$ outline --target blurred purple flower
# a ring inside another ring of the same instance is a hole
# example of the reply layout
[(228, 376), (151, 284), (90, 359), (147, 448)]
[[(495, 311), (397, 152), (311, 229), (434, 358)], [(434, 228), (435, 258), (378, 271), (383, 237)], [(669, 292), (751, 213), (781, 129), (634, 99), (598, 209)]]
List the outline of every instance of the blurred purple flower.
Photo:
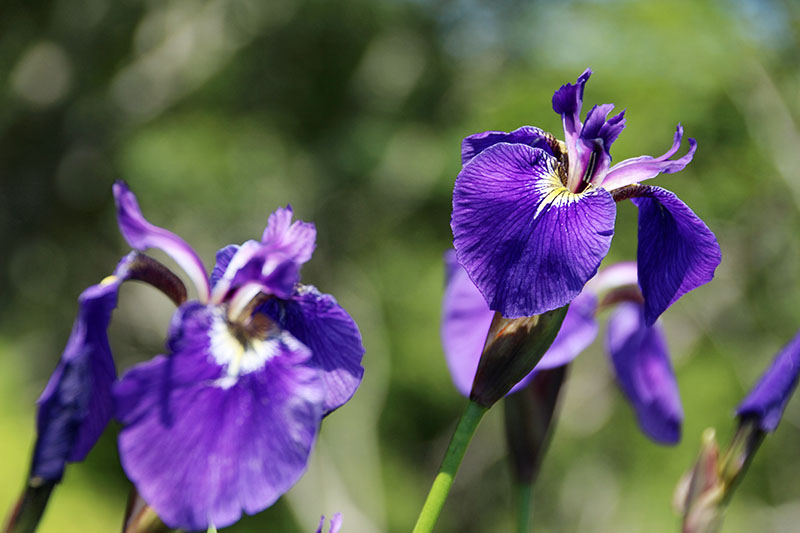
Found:
[(47, 479), (60, 479), (65, 462), (83, 459), (112, 416), (111, 397), (113, 393), (115, 416), (124, 424), (118, 440), (122, 465), (144, 499), (170, 527), (195, 530), (232, 524), (245, 512), (255, 513), (269, 506), (302, 476), (322, 418), (346, 402), (361, 382), (363, 348), (357, 326), (335, 299), (299, 282), (299, 268), (313, 253), (316, 233), (313, 224), (293, 221), (290, 206), (273, 212), (260, 242), (250, 241), (221, 249), (210, 278), (194, 250), (175, 234), (146, 222), (132, 193), (122, 181), (113, 185), (120, 231), (135, 249), (159, 248), (173, 258), (195, 283), (199, 300), (185, 302), (185, 291), (172, 299), (180, 305), (169, 326), (167, 353), (132, 368), (117, 383), (106, 332), (121, 283), (127, 279), (142, 279), (175, 294), (177, 278), (163, 267), (150, 271), (148, 276), (137, 276), (131, 265), (142, 259), (161, 265), (135, 252), (122, 261), (113, 276), (81, 294), (79, 317), (61, 361), (40, 400), (37, 442), (32, 473)]
[(458, 259), (492, 308), (508, 318), (536, 315), (565, 305), (580, 293), (585, 283), (594, 275), (608, 251), (614, 231), (616, 202), (630, 198), (639, 209), (638, 279), (644, 298), (644, 311), (647, 324), (652, 325), (659, 315), (682, 295), (712, 279), (721, 256), (715, 236), (693, 211), (672, 193), (659, 187), (638, 184), (657, 175), (681, 171), (693, 158), (697, 143), (689, 138), (689, 152), (680, 158), (670, 159), (680, 147), (684, 129), (679, 124), (672, 147), (660, 157), (642, 156), (611, 165), (610, 147), (625, 127), (624, 112), (607, 119), (613, 104), (594, 106), (587, 114), (585, 124), (580, 119), (584, 87), (592, 72), (588, 68), (574, 84), (565, 84), (553, 95), (553, 109), (562, 116), (566, 143), (537, 128), (526, 126), (509, 133), (490, 131), (466, 137), (462, 145), (462, 169), (456, 181), (453, 196), (452, 230)]
[[(618, 263), (602, 270), (586, 286), (583, 292), (572, 301), (559, 333), (551, 346), (531, 373), (511, 389), (511, 394), (522, 390), (539, 371), (566, 365), (591, 344), (597, 336), (598, 326), (595, 317), (601, 297), (600, 307), (616, 304), (608, 324), (607, 348), (618, 383), (636, 413), (640, 427), (644, 433), (657, 442), (671, 444), (680, 440), (683, 415), (677, 385), (663, 334), (658, 324), (650, 325), (645, 322), (641, 294), (637, 287), (636, 265), (632, 263)], [(469, 396), (488, 330), (494, 314), (451, 250), (445, 254), (448, 278), (443, 303), (441, 333), (445, 356), (455, 386), (462, 395)]]
[[(336, 513), (331, 517), (330, 524), (330, 528), (329, 533), (339, 533), (341, 529), (342, 523), (342, 513)], [(318, 528), (315, 533), (324, 533), (323, 529), (325, 524), (325, 518), (323, 515), (320, 520)]]
[(754, 419), (762, 432), (772, 432), (777, 428), (787, 403), (797, 385), (800, 374), (800, 330), (796, 335), (776, 356), (771, 365), (762, 376), (759, 381), (737, 408), (736, 413), (742, 419)]

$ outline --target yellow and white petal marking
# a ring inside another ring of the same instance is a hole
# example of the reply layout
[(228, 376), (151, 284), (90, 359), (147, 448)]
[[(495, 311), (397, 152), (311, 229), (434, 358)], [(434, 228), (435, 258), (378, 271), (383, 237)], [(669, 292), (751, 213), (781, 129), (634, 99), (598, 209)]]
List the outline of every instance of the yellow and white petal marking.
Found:
[[(549, 170), (533, 183), (533, 188), (544, 194), (544, 197), (537, 207), (534, 218), (538, 218), (539, 215), (551, 207), (561, 207), (578, 201), (584, 193), (572, 193), (562, 182), (555, 167), (558, 163), (550, 158), (546, 158), (546, 164)], [(588, 191), (592, 187), (590, 185), (584, 192)]]
[(272, 324), (267, 331), (254, 334), (249, 334), (244, 328), (240, 329), (228, 321), (224, 309), (220, 308), (214, 314), (209, 334), (209, 350), (215, 363), (225, 368), (226, 375), (214, 383), (221, 388), (228, 388), (235, 384), (239, 376), (261, 370), (269, 360), (280, 354), (282, 350), (294, 351), (303, 349), (303, 345), (289, 333)]

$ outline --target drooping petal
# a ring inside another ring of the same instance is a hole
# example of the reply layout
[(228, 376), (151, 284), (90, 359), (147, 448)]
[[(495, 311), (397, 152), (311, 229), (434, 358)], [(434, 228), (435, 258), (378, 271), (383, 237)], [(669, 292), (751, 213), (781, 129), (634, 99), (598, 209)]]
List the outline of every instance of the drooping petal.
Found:
[(113, 186), (113, 190), (117, 211), (118, 222), (121, 233), (130, 246), (138, 250), (143, 251), (148, 248), (157, 248), (168, 254), (185, 271), (196, 287), (201, 301), (208, 301), (210, 293), (208, 276), (202, 262), (194, 251), (185, 241), (175, 234), (169, 231), (151, 224), (143, 217), (136, 198), (125, 183), (118, 180)]
[(124, 426), (119, 435), (120, 458), (125, 471), (146, 501), (169, 527), (193, 530), (206, 529), (210, 523), (223, 528), (239, 519), (243, 509), (248, 515), (263, 510), (291, 487), (303, 473), (321, 420), (324, 389), (316, 368), (310, 364), (310, 351), (284, 331), (271, 334), (256, 347), (243, 347), (225, 323), (221, 309), (192, 302), (181, 307), (173, 319), (168, 346), (173, 353), (170, 357), (159, 356), (130, 370), (115, 386), (116, 414)]
[(50, 480), (60, 481), (66, 462), (82, 461), (98, 439), (112, 415), (111, 387), (117, 375), (107, 335), (112, 312), (116, 306), (119, 287), (127, 280), (132, 279), (145, 281), (166, 293), (177, 303), (186, 299), (186, 292), (180, 280), (159, 263), (136, 252), (132, 252), (121, 260), (113, 274), (100, 283), (85, 290), (79, 298), (79, 310), (69, 339), (58, 365), (38, 401), (37, 424), (37, 436), (30, 476)]
[(298, 285), (290, 299), (286, 300), (270, 299), (261, 310), (276, 321), (280, 327), (286, 330), (311, 350), (311, 358), (308, 364), (319, 369), (325, 388), (325, 398), (323, 404), (323, 411), (326, 415), (347, 402), (353, 395), (361, 382), (364, 370), (361, 364), (364, 351), (359, 330), (352, 318), (337, 302), (333, 296), (321, 293), (314, 286)]
[(765, 432), (772, 432), (777, 428), (787, 403), (797, 385), (800, 372), (800, 330), (793, 339), (776, 356), (772, 363), (743, 401), (738, 406), (736, 412), (740, 418), (755, 418), (761, 430)]
[(292, 222), (293, 210), (288, 204), (286, 208), (279, 208), (269, 216), (268, 224), (262, 236), (262, 243), (274, 252), (280, 251), (289, 259), (299, 264), (307, 262), (311, 257), (315, 247), (316, 231), (314, 224), (301, 221)]
[(642, 307), (634, 303), (621, 303), (609, 319), (607, 345), (613, 368), (622, 390), (634, 409), (640, 427), (645, 434), (659, 443), (674, 444), (680, 440), (683, 415), (677, 384), (671, 364), (665, 339), (658, 325), (650, 327), (646, 324)]
[(487, 148), (501, 142), (516, 144), (524, 144), (533, 147), (542, 149), (552, 154), (552, 151), (548, 134), (538, 128), (530, 126), (524, 126), (509, 133), (497, 131), (490, 131), (474, 134), (467, 137), (462, 141), (462, 165), (466, 164), (475, 156)]
[(445, 357), (452, 380), (458, 391), (465, 397), (469, 397), (478, 364), (494, 314), (489, 308), (483, 296), (469, 278), (466, 272), (456, 259), (455, 251), (450, 250), (444, 255), (448, 276), (442, 307), (441, 335)]
[(660, 314), (684, 294), (710, 281), (721, 260), (721, 252), (715, 236), (698, 216), (673, 193), (660, 187), (642, 186), (636, 188), (636, 196), (632, 200), (639, 210), (638, 250), (637, 255), (639, 283), (645, 300), (645, 314), (648, 324), (652, 325)]
[(485, 150), (463, 168), (456, 181), (453, 197), (452, 229), (458, 258), (493, 310), (511, 318), (535, 315), (563, 306), (573, 299), (596, 272), (610, 245), (616, 212), (613, 200), (608, 192), (602, 189), (590, 188), (580, 194), (570, 193), (561, 183), (554, 170), (554, 159), (544, 151), (519, 144), (499, 143)]
[(697, 145), (696, 141), (692, 138), (688, 139), (689, 145), (689, 150), (686, 155), (674, 160), (668, 159), (675, 154), (680, 146), (683, 134), (683, 127), (679, 124), (676, 131), (672, 147), (662, 156), (655, 158), (651, 156), (642, 156), (625, 160), (611, 167), (600, 185), (608, 191), (644, 181), (654, 177), (661, 173), (674, 173), (681, 170), (692, 161)]
[(587, 68), (578, 78), (575, 85), (569, 83), (561, 86), (555, 93), (552, 100), (553, 111), (561, 115), (565, 134), (565, 139), (569, 153), (574, 153), (575, 143), (580, 133), (583, 126), (580, 119), (580, 114), (582, 106), (585, 85), (592, 73), (591, 69)]

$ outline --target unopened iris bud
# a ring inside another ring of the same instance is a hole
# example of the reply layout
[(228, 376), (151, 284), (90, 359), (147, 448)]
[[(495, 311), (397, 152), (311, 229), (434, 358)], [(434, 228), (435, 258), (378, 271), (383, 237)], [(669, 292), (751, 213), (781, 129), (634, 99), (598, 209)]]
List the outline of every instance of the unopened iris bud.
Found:
[(504, 401), (505, 423), (506, 434), (513, 476), (519, 484), (532, 484), (538, 475), (539, 469), (548, 447), (554, 426), (555, 413), (562, 386), (566, 378), (568, 365), (562, 366), (537, 372), (528, 385), (520, 391), (507, 396)]
[(568, 305), (560, 308), (534, 316), (512, 319), (503, 318), (499, 313), (495, 314), (471, 389), (470, 400), (488, 408), (502, 398), (521, 380), (531, 372), (553, 342), (567, 313)]

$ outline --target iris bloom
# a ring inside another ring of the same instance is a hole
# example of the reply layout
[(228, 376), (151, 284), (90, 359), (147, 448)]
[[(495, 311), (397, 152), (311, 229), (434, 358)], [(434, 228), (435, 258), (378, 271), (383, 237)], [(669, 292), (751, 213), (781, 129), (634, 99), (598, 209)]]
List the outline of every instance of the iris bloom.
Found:
[(660, 187), (639, 184), (659, 174), (681, 171), (692, 159), (697, 143), (690, 138), (688, 154), (672, 160), (681, 145), (684, 130), (679, 124), (672, 147), (660, 157), (642, 156), (611, 165), (610, 148), (625, 126), (624, 111), (607, 119), (613, 104), (594, 106), (586, 115), (585, 123), (580, 120), (584, 87), (592, 72), (588, 68), (575, 83), (562, 86), (553, 97), (553, 109), (562, 116), (565, 142), (537, 128), (526, 126), (509, 133), (491, 131), (468, 136), (462, 143), (462, 169), (455, 183), (451, 224), (458, 258), (491, 307), (508, 318), (536, 315), (565, 305), (580, 293), (585, 283), (594, 275), (610, 247), (616, 215), (616, 202), (630, 198), (639, 209), (638, 278), (644, 298), (645, 319), (649, 325), (669, 306), (687, 292), (711, 280), (721, 255), (714, 233), (676, 195)]
[[(180, 237), (143, 219), (136, 198), (120, 181), (113, 188), (120, 230), (133, 249), (159, 248), (171, 256), (195, 284), (198, 300), (186, 301), (183, 284), (164, 267), (136, 251), (124, 259), (112, 276), (81, 294), (79, 315), (61, 361), (40, 399), (37, 440), (31, 476), (46, 481), (60, 480), (66, 462), (84, 458), (113, 414), (123, 425), (118, 441), (122, 466), (144, 499), (170, 527), (193, 530), (232, 524), (244, 512), (255, 513), (269, 506), (301, 477), (323, 417), (348, 401), (361, 381), (363, 348), (356, 324), (333, 297), (299, 282), (299, 267), (311, 258), (316, 236), (314, 225), (293, 220), (290, 206), (273, 212), (261, 240), (222, 248), (210, 277), (196, 253)], [(145, 280), (167, 292), (179, 306), (169, 326), (165, 353), (132, 368), (117, 381), (106, 332), (121, 283), (129, 279)]]
[[(599, 309), (614, 305), (615, 309), (609, 318), (606, 343), (613, 370), (623, 392), (635, 411), (639, 425), (644, 433), (657, 442), (671, 444), (680, 441), (683, 414), (676, 382), (664, 336), (659, 324), (648, 325), (645, 319), (643, 303), (637, 285), (636, 265), (632, 263), (618, 263), (603, 270), (587, 284), (583, 292), (572, 302), (559, 332), (551, 346), (531, 373), (511, 389), (511, 393), (519, 391), (527, 385), (537, 372), (566, 365), (593, 342), (599, 332), (595, 316)], [(447, 363), (455, 386), (462, 395), (469, 397), (484, 344), (494, 314), (451, 250), (445, 255), (448, 277), (443, 304), (441, 334)]]

